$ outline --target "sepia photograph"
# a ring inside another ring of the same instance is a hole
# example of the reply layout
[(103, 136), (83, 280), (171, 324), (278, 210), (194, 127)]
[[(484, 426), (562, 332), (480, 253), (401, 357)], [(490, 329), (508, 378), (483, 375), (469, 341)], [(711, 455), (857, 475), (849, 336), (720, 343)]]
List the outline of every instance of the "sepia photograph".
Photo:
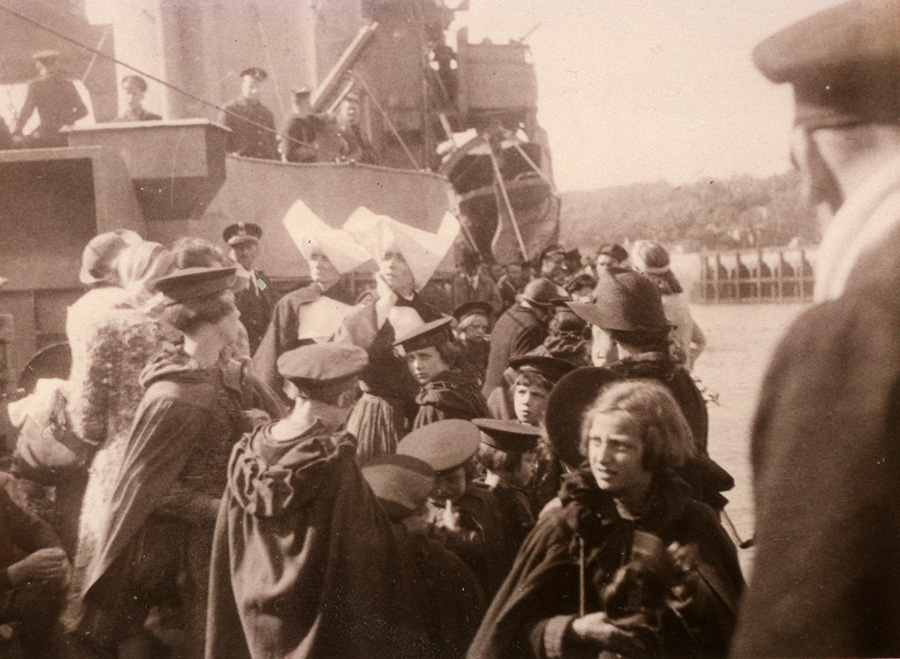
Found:
[(900, 0), (0, 0), (0, 659), (616, 659), (900, 656)]

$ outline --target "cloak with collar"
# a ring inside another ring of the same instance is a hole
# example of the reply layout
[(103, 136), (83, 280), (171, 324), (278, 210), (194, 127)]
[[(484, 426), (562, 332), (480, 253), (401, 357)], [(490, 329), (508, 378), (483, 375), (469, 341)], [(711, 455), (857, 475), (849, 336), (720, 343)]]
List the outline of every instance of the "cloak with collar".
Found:
[(566, 630), (578, 614), (581, 542), (584, 548), (586, 613), (602, 610), (598, 592), (628, 559), (635, 529), (657, 535), (666, 547), (673, 542), (696, 545), (699, 552), (699, 593), (693, 599), (692, 608), (681, 611), (695, 633), (691, 644), (678, 629), (660, 631), (665, 646), (676, 656), (725, 656), (734, 624), (735, 604), (743, 585), (736, 550), (710, 508), (689, 498), (686, 484), (667, 473), (654, 477), (649, 510), (638, 521), (620, 518), (612, 497), (599, 489), (590, 472), (584, 471), (569, 476), (559, 496), (563, 505), (543, 515), (521, 549), (512, 570), (490, 606), (467, 656), (471, 659), (527, 658), (599, 656), (601, 649), (575, 645)]
[(244, 423), (240, 410), (242, 393), (240, 385), (218, 368), (202, 369), (183, 352), (164, 351), (158, 354), (140, 376), (146, 391), (136, 412), (129, 439), (124, 447), (119, 470), (110, 485), (109, 504), (101, 509), (87, 512), (94, 517), (92, 526), (96, 532), (90, 547), (80, 545), (75, 564), (67, 623), (72, 629), (77, 626), (84, 612), (82, 606), (90, 590), (113, 564), (154, 512), (166, 503), (190, 516), (192, 505), (189, 489), (210, 499), (219, 495), (215, 483), (192, 481), (191, 489), (178, 482), (186, 471), (201, 479), (205, 475), (215, 479), (224, 465), (208, 465), (205, 456), (215, 453), (214, 449), (239, 438)]
[(426, 657), (426, 638), (412, 560), (395, 533), (390, 519), (366, 483), (354, 459), (355, 442), (348, 434), (330, 435), (318, 420), (292, 440), (275, 440), (271, 434), (272, 424), (262, 426), (235, 446), (228, 468), (228, 485), (218, 514), (213, 549), (206, 654), (209, 659), (228, 657), (232, 659), (322, 658), (341, 657), (365, 659)]
[(481, 392), (477, 381), (467, 372), (453, 369), (439, 373), (423, 385), (416, 397), (416, 402), (419, 406), (413, 425), (414, 429), (445, 419), (461, 419), (468, 420), (488, 417), (489, 413), (486, 402)]

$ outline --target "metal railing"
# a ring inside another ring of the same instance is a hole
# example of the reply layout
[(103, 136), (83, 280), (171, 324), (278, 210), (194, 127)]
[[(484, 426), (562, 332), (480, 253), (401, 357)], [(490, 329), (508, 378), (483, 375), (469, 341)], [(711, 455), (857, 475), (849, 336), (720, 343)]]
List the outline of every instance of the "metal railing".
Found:
[(815, 278), (813, 266), (809, 257), (816, 251), (803, 248), (767, 248), (755, 250), (739, 250), (723, 252), (700, 252), (700, 279), (694, 291), (694, 297), (701, 302), (803, 302), (812, 300)]

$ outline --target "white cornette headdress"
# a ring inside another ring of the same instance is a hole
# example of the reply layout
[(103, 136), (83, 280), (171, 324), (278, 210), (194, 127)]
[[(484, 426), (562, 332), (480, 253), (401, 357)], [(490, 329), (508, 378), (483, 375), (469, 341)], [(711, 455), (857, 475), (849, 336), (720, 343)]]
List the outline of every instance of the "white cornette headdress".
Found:
[(445, 213), (437, 233), (433, 233), (416, 228), (383, 215), (377, 215), (365, 207), (360, 207), (348, 218), (343, 228), (355, 238), (377, 262), (382, 257), (387, 246), (394, 244), (400, 250), (411, 270), (415, 281), (415, 290), (420, 291), (427, 283), (450, 249), (460, 230), (459, 222), (450, 212)]
[(296, 200), (283, 218), (283, 224), (304, 258), (309, 261), (316, 247), (320, 248), (341, 275), (350, 272), (372, 259), (371, 255), (345, 230), (332, 228), (322, 220), (301, 200)]

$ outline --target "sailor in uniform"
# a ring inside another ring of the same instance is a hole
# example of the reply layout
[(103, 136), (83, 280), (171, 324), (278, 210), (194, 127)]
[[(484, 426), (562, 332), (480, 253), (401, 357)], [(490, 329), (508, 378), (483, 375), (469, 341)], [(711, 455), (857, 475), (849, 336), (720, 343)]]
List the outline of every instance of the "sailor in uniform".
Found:
[(284, 217), (283, 223), (298, 249), (309, 265), (312, 283), (286, 295), (276, 304), (271, 320), (253, 359), (253, 368), (256, 375), (276, 391), (283, 393), (283, 380), (277, 369), (277, 358), (284, 353), (307, 343), (327, 341), (334, 335), (355, 301), (347, 275), (372, 259), (348, 232), (330, 227), (310, 210), (303, 201), (297, 200)]
[(127, 111), (115, 119), (118, 121), (155, 121), (163, 119), (160, 115), (148, 111), (143, 108), (142, 103), (148, 89), (147, 83), (144, 78), (136, 75), (130, 75), (123, 78), (121, 85), (127, 101)]
[(262, 68), (252, 67), (241, 72), (241, 96), (227, 103), (219, 113), (218, 122), (231, 130), (227, 144), (227, 152), (241, 156), (266, 159), (278, 159), (274, 115), (260, 100), (259, 84), (267, 79), (267, 74)]
[(254, 354), (268, 326), (277, 297), (277, 293), (263, 272), (256, 267), (260, 252), (259, 242), (263, 232), (259, 224), (239, 222), (228, 226), (223, 233), (223, 239), (230, 248), (229, 256), (243, 268), (243, 276), (248, 278), (249, 283), (247, 288), (236, 293), (236, 305), (241, 314), (241, 322), (247, 330), (250, 354)]
[[(54, 50), (44, 50), (34, 54), (33, 58), (40, 77), (29, 82), (25, 101), (17, 118), (12, 131), (13, 140), (20, 144), (24, 143), (31, 148), (54, 147), (63, 147), (67, 145), (66, 135), (60, 132), (61, 128), (72, 125), (78, 120), (88, 115), (88, 110), (81, 98), (73, 82), (62, 74), (58, 69), (60, 53)], [(35, 110), (40, 114), (40, 125), (26, 138), (22, 138), (22, 132)]]

